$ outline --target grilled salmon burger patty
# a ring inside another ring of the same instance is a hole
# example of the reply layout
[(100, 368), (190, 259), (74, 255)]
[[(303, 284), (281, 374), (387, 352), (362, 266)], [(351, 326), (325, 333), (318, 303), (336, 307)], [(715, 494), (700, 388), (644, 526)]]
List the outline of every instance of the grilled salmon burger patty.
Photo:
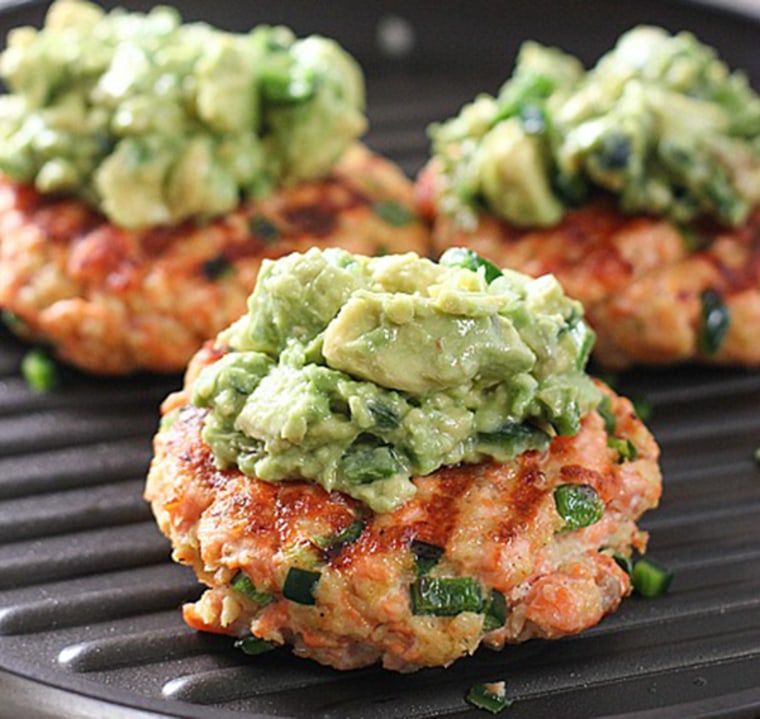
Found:
[[(661, 488), (657, 445), (628, 402), (580, 371), (590, 348), (577, 304), (566, 299), (550, 277), (532, 281), (512, 273), (486, 281), (483, 268), (445, 267), (407, 256), (369, 260), (313, 251), (265, 265), (246, 317), (193, 357), (182, 390), (166, 398), (145, 493), (161, 529), (171, 539), (174, 560), (191, 566), (208, 589), (197, 602), (184, 606), (184, 620), (197, 629), (235, 636), (246, 652), (289, 643), (297, 654), (344, 670), (376, 663), (400, 672), (450, 664), (483, 644), (495, 649), (535, 637), (558, 638), (595, 625), (631, 592), (630, 578), (613, 557), (645, 550), (647, 535), (635, 525), (642, 513), (658, 504)], [(352, 332), (357, 304), (362, 316), (382, 312), (377, 327), (394, 338), (387, 351), (372, 323)], [(460, 336), (469, 350), (466, 368), (446, 354)], [(320, 308), (289, 319), (284, 306), (313, 307), (321, 296)], [(299, 468), (288, 477), (272, 476), (273, 466)], [(523, 341), (530, 347), (531, 360), (521, 365)], [(293, 280), (302, 283), (301, 296), (293, 297)], [(281, 347), (278, 365), (273, 365), (273, 347)], [(508, 331), (496, 329), (509, 316)], [(330, 284), (334, 298), (320, 290)]]
[(573, 56), (529, 42), (520, 51), (513, 76), (495, 97), (481, 96), (448, 121), (431, 129), (435, 155), (417, 179), (418, 207), (434, 224), (434, 244), (437, 254), (452, 246), (467, 246), (495, 262), (537, 276), (550, 271), (558, 277), (569, 294), (584, 303), (587, 318), (598, 334), (594, 358), (611, 369), (637, 364), (660, 365), (692, 361), (760, 367), (760, 145), (760, 100), (740, 72), (731, 73), (712, 51), (686, 32), (673, 36), (657, 28), (643, 27), (629, 31), (588, 73)]
[(0, 59), (0, 74), (9, 90), (0, 100), (0, 305), (13, 317), (12, 328), (33, 339), (50, 343), (60, 358), (94, 373), (115, 374), (136, 370), (173, 371), (183, 370), (193, 351), (242, 313), (262, 257), (275, 257), (311, 246), (341, 246), (369, 254), (400, 250), (426, 251), (426, 231), (414, 216), (411, 184), (393, 164), (375, 155), (356, 142), (366, 128), (363, 75), (355, 60), (330, 39), (313, 35), (299, 40), (284, 27), (261, 26), (240, 34), (221, 31), (203, 23), (183, 23), (176, 9), (158, 5), (147, 13), (107, 11), (85, 0), (58, 0), (49, 7), (43, 28), (14, 28)]
[(317, 246), (337, 246), (368, 255), (407, 251), (427, 252), (428, 232), (414, 214), (411, 183), (396, 166), (357, 143), (348, 150), (326, 178), (282, 189), (260, 200), (248, 202), (208, 223), (134, 230), (117, 227), (79, 200), (47, 196), (7, 180), (0, 181), (0, 305), (14, 314), (13, 328), (27, 338), (49, 343), (60, 358), (87, 371), (100, 374), (120, 374), (142, 369), (164, 372), (182, 370), (200, 345), (242, 314), (262, 260)]

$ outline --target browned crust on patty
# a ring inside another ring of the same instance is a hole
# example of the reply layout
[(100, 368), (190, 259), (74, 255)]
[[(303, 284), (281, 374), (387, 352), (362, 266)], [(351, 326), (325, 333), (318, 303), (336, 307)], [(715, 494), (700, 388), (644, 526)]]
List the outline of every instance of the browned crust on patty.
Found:
[[(661, 486), (657, 444), (635, 414), (630, 403), (607, 390), (617, 422), (616, 437), (630, 440), (638, 450), (637, 460), (623, 462), (608, 445), (604, 421), (595, 411), (585, 417), (578, 436), (556, 438), (546, 452), (528, 452), (509, 462), (448, 467), (414, 481), (418, 494), (391, 513), (374, 514), (357, 500), (303, 481), (267, 483), (233, 470), (218, 470), (201, 435), (204, 411), (189, 404), (187, 388), (167, 398), (162, 411), (176, 417), (170, 427), (158, 433), (146, 492), (161, 530), (171, 539), (176, 560), (191, 565), (209, 589), (197, 603), (185, 606), (185, 618), (195, 628), (239, 636), (252, 634), (275, 642), (292, 644), (296, 653), (345, 670), (382, 660), (385, 667), (401, 671), (447, 664), (475, 650), (481, 642), (494, 648), (533, 637), (553, 638), (577, 632), (595, 624), (630, 592), (629, 578), (606, 552), (646, 548), (646, 534), (637, 529), (635, 520), (659, 501)], [(446, 549), (435, 572), (443, 576), (475, 577), (486, 592), (495, 589), (505, 594), (509, 608), (507, 624), (499, 630), (483, 632), (483, 615), (467, 612), (451, 617), (413, 615), (408, 586), (416, 579), (411, 540), (420, 540)], [(599, 522), (580, 530), (564, 531), (553, 497), (554, 488), (565, 483), (590, 484), (605, 502), (605, 514)], [(281, 596), (287, 570), (303, 561), (304, 552), (316, 559), (321, 573), (314, 606), (300, 605)], [(327, 553), (315, 546), (313, 539), (344, 530), (360, 517), (366, 523), (358, 539)], [(262, 609), (231, 588), (231, 579), (243, 570), (258, 589), (274, 593), (274, 600)], [(190, 363), (188, 387), (202, 367), (218, 358), (224, 349), (207, 347)]]
[[(418, 206), (434, 222), (433, 243), (436, 256), (451, 246), (468, 246), (497, 264), (537, 276), (553, 272), (569, 295), (584, 303), (587, 318), (598, 334), (594, 358), (601, 364), (617, 369), (636, 364), (663, 365), (695, 361), (731, 365), (760, 366), (760, 209), (742, 226), (732, 230), (705, 222), (695, 227), (690, 248), (679, 229), (669, 220), (622, 214), (610, 199), (599, 198), (586, 206), (568, 211), (561, 222), (549, 229), (521, 230), (486, 213), (480, 215), (474, 228), (465, 230), (457, 226), (452, 218), (436, 214), (434, 198), (437, 169), (433, 160), (421, 174), (417, 186)], [(730, 324), (718, 351), (711, 354), (700, 350), (702, 294), (708, 290), (720, 296), (729, 310)]]
[(78, 200), (43, 196), (29, 188), (0, 178), (0, 304), (22, 321), (25, 336), (50, 343), (60, 358), (93, 373), (120, 374), (137, 370), (180, 371), (203, 341), (213, 336), (245, 311), (247, 297), (252, 290), (261, 260), (315, 247), (338, 246), (359, 254), (413, 251), (425, 255), (428, 249), (426, 229), (417, 219), (398, 227), (386, 221), (372, 208), (379, 201), (390, 200), (412, 209), (412, 186), (395, 165), (357, 144), (348, 151), (326, 179), (281, 190), (261, 200), (248, 203), (211, 222), (133, 231), (117, 228)]

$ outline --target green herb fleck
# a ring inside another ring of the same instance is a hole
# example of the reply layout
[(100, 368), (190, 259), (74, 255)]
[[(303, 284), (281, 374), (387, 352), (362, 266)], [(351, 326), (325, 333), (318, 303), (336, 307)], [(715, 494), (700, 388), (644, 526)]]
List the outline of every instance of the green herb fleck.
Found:
[(375, 214), (387, 223), (397, 227), (408, 225), (414, 221), (415, 216), (411, 209), (397, 201), (389, 200), (381, 200), (374, 203), (372, 208)]
[(218, 279), (232, 270), (233, 266), (223, 253), (222, 253), (202, 263), (202, 273), (210, 282)]
[(265, 217), (259, 215), (252, 217), (249, 221), (249, 229), (252, 234), (268, 245), (279, 239), (280, 235), (279, 229)]
[(482, 267), (484, 270), (486, 282), (490, 283), (503, 274), (498, 267), (488, 260), (480, 256), (471, 249), (459, 247), (453, 247), (446, 250), (439, 259), (439, 264), (448, 267), (459, 267), (476, 272)]
[(54, 360), (43, 350), (38, 347), (27, 352), (23, 358), (21, 364), (21, 372), (31, 390), (37, 393), (42, 393), (50, 391), (58, 384), (59, 380), (58, 367)]
[(485, 612), (483, 624), (483, 632), (489, 632), (504, 626), (507, 616), (507, 604), (504, 594), (494, 589), (491, 592)]

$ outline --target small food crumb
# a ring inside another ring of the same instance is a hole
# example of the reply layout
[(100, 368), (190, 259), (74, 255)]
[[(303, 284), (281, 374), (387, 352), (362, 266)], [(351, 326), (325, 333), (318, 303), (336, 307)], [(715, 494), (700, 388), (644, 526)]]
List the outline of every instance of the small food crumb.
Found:
[(59, 378), (57, 365), (53, 359), (43, 350), (39, 348), (35, 348), (26, 353), (21, 362), (21, 372), (30, 389), (35, 392), (42, 393), (50, 391), (58, 384)]
[(514, 701), (506, 696), (506, 683), (503, 681), (472, 685), (466, 697), (466, 701), (477, 708), (485, 710), (495, 714), (510, 706)]

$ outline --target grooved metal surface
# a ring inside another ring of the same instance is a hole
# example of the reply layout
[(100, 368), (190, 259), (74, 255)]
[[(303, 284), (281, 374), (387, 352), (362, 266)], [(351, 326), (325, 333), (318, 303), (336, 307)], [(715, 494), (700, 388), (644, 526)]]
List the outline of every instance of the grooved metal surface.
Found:
[[(368, 719), (484, 716), (464, 703), (466, 691), (474, 681), (506, 679), (515, 704), (503, 715), (515, 719), (610, 717), (758, 717), (760, 710), (760, 471), (752, 453), (760, 444), (760, 372), (689, 367), (657, 372), (638, 371), (619, 377), (618, 389), (652, 404), (651, 426), (661, 444), (665, 489), (660, 509), (647, 515), (642, 525), (651, 532), (650, 553), (677, 573), (670, 595), (656, 600), (629, 599), (616, 614), (578, 637), (553, 642), (535, 641), (496, 654), (485, 649), (447, 669), (426, 670), (405, 677), (374, 668), (344, 673), (293, 658), (285, 649), (251, 659), (233, 650), (228, 639), (195, 633), (183, 624), (178, 607), (201, 592), (190, 570), (175, 566), (141, 496), (160, 400), (180, 383), (179, 377), (145, 376), (109, 381), (66, 371), (61, 388), (43, 396), (30, 393), (17, 371), (25, 346), (0, 329), (0, 697), (0, 716), (46, 719), (53, 717), (294, 717), (306, 719)], [(336, 36), (360, 58), (369, 75), (370, 144), (414, 174), (426, 157), (426, 124), (449, 115), (478, 91), (494, 91), (507, 73), (519, 41), (528, 37), (559, 44), (590, 61), (633, 23), (648, 21), (692, 30), (719, 48), (732, 63), (748, 69), (757, 86), (760, 70), (755, 41), (760, 39), (758, 20), (684, 2), (511, 2), (431, 3), (371, 2), (360, 8), (345, 0), (331, 2), (329, 14), (312, 3), (206, 3), (196, 0), (182, 3), (184, 16), (242, 28), (261, 21), (288, 23), (300, 33), (317, 31)], [(376, 31), (390, 15), (407, 22), (417, 45), (409, 55), (389, 57), (378, 49)], [(0, 11), (0, 30), (41, 18), (41, 3), (23, 2)]]

